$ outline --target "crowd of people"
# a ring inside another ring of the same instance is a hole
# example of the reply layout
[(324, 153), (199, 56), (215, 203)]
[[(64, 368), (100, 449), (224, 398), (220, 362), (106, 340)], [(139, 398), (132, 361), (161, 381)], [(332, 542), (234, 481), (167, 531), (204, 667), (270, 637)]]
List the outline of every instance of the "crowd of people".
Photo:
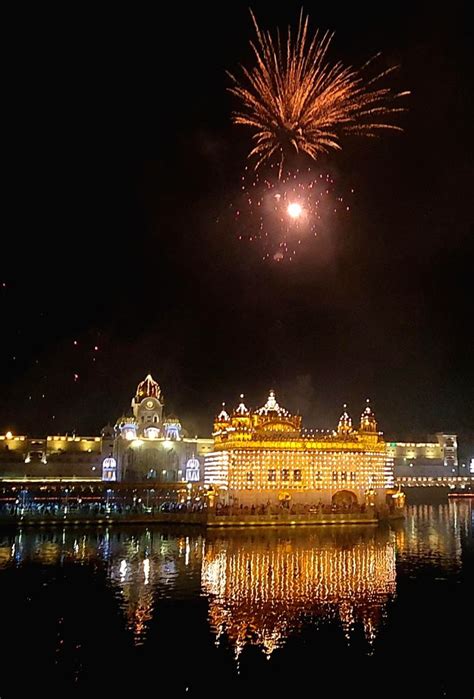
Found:
[(324, 504), (321, 502), (314, 504), (292, 504), (284, 500), (282, 503), (276, 504), (269, 503), (257, 505), (244, 505), (240, 504), (227, 505), (217, 504), (215, 509), (217, 514), (222, 515), (270, 515), (285, 514), (302, 515), (306, 514), (311, 515), (319, 515), (349, 513), (365, 513), (370, 509), (364, 504), (360, 505), (356, 504)]

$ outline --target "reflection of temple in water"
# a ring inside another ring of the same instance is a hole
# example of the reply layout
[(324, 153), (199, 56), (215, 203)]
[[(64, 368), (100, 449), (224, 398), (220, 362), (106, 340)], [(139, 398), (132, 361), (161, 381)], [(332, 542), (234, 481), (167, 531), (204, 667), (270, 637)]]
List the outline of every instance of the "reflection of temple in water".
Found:
[(412, 568), (415, 576), (421, 565), (430, 569), (461, 570), (467, 540), (472, 547), (472, 504), (469, 500), (452, 501), (442, 505), (420, 505), (407, 507), (407, 519), (396, 526), (395, 533), (379, 528), (306, 528), (256, 529), (241, 531), (208, 531), (204, 538), (200, 532), (187, 529), (165, 531), (139, 528), (82, 529), (72, 528), (6, 530), (0, 539), (0, 569), (24, 565), (59, 566), (76, 565), (91, 566), (98, 582), (110, 587), (135, 645), (145, 642), (152, 617), (163, 599), (195, 599), (203, 592), (209, 599), (209, 622), (218, 640), (226, 636), (238, 655), (246, 644), (261, 647), (268, 656), (305, 623), (339, 625), (349, 640), (362, 628), (370, 644), (375, 637), (388, 602), (395, 593), (395, 545), (402, 575)]
[(395, 550), (392, 534), (385, 530), (340, 530), (330, 531), (299, 531), (243, 533), (210, 534), (206, 540), (202, 574), (203, 589), (209, 595), (210, 623), (218, 639), (225, 633), (238, 655), (246, 644), (259, 645), (268, 656), (306, 621), (339, 620), (348, 639), (357, 625), (361, 624), (369, 644), (374, 639), (387, 603), (396, 591)]

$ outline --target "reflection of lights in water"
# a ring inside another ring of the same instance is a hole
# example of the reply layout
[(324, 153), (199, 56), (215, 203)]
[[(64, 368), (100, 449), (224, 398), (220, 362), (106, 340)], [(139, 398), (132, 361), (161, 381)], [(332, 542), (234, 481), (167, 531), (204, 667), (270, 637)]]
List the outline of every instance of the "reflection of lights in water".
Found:
[(14, 558), (15, 550), (14, 544), (13, 546), (0, 546), (0, 567), (5, 567), (10, 564), (12, 558)]
[(149, 558), (146, 558), (143, 562), (144, 575), (144, 579), (145, 585), (148, 585), (149, 581), (150, 566), (150, 562)]
[(406, 519), (405, 526), (396, 529), (396, 537), (397, 551), (401, 560), (417, 569), (420, 560), (424, 561), (427, 556), (431, 562), (435, 561), (441, 566), (462, 566), (462, 552), (461, 535), (468, 531), (469, 510), (466, 502), (460, 502), (454, 503), (450, 500), (447, 504), (437, 505), (426, 504), (422, 505), (407, 505), (406, 510)]
[(120, 576), (122, 581), (124, 580), (126, 575), (127, 569), (127, 564), (125, 560), (122, 560), (120, 566)]
[(161, 571), (163, 575), (170, 576), (175, 576), (177, 571), (176, 565), (176, 561), (172, 560), (171, 560), (163, 562), (161, 567)]
[[(394, 543), (405, 574), (416, 575), (421, 567), (438, 565), (450, 574), (461, 570), (461, 538), (472, 536), (472, 504), (464, 500), (443, 505), (407, 506), (407, 522), (395, 527), (395, 534), (390, 536), (378, 530), (360, 534), (353, 530), (327, 534), (314, 531), (279, 533), (209, 533), (205, 539), (191, 535), (165, 538), (153, 531), (130, 536), (130, 529), (94, 530), (66, 528), (66, 542), (63, 547), (61, 530), (48, 531), (39, 529), (5, 535), (0, 551), (0, 565), (7, 567), (41, 563), (90, 565), (93, 576), (100, 567), (105, 571), (134, 644), (139, 645), (146, 641), (150, 621), (160, 600), (196, 594), (201, 576), (202, 593), (209, 597), (209, 621), (217, 642), (226, 634), (237, 655), (247, 643), (262, 648), (268, 657), (306, 622), (316, 624), (321, 620), (339, 624), (343, 634), (352, 641), (355, 628), (362, 626), (369, 642), (377, 636), (387, 605), (395, 590)], [(458, 527), (454, 529), (453, 522), (457, 517)]]
[(61, 548), (59, 543), (52, 541), (47, 541), (41, 543), (38, 547), (37, 551), (35, 552), (36, 556), (35, 556), (41, 563), (49, 565), (53, 565), (57, 563), (61, 556)]
[(189, 537), (186, 537), (185, 554), (185, 565), (188, 566), (189, 564), (190, 548), (190, 544)]
[(395, 592), (395, 551), (392, 537), (372, 535), (347, 537), (340, 541), (314, 536), (291, 536), (290, 540), (280, 540), (266, 536), (218, 538), (207, 541), (202, 573), (203, 590), (210, 596), (209, 620), (218, 639), (225, 632), (238, 655), (246, 644), (260, 645), (268, 656), (285, 641), (289, 634), (299, 628), (305, 615), (311, 614), (315, 618), (337, 618), (345, 635), (349, 639), (356, 623), (361, 623), (369, 644), (374, 639), (387, 603)]
[(155, 605), (161, 597), (169, 598), (177, 588), (187, 581), (188, 575), (185, 560), (188, 556), (189, 573), (193, 575), (200, 567), (200, 556), (193, 555), (195, 551), (200, 552), (200, 548), (193, 548), (193, 541), (192, 537), (166, 538), (162, 535), (147, 531), (138, 536), (130, 536), (124, 540), (111, 536), (108, 574), (113, 587), (119, 592), (118, 599), (126, 621), (127, 627), (132, 633), (135, 645), (141, 645), (145, 642), (148, 630), (148, 625), (153, 615)]

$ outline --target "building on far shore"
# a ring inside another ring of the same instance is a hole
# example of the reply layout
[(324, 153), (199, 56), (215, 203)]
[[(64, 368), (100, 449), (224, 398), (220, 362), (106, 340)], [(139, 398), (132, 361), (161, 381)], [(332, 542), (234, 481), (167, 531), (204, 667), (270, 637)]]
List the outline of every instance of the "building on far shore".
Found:
[(97, 436), (66, 435), (51, 435), (44, 437), (31, 437), (24, 435), (14, 435), (10, 432), (0, 436), (0, 479), (40, 479), (79, 478), (85, 480), (124, 481), (154, 481), (159, 483), (194, 482), (202, 481), (205, 454), (212, 450), (214, 440), (188, 436), (179, 419), (172, 415), (164, 415), (164, 399), (159, 385), (149, 374), (138, 386), (131, 403), (131, 414), (120, 417), (114, 428), (106, 425)]
[(113, 435), (104, 434), (92, 436), (67, 435), (49, 435), (45, 437), (30, 437), (26, 435), (16, 435), (8, 432), (4, 435), (0, 435), (0, 479), (40, 479), (67, 478), (100, 479), (102, 474), (102, 465), (103, 461), (113, 448)]
[[(341, 491), (346, 499), (362, 504), (374, 495), (383, 500), (383, 489), (392, 486), (392, 478), (450, 477), (459, 475), (457, 434), (440, 432), (429, 441), (385, 441), (377, 428), (375, 417), (369, 404), (362, 414), (359, 429), (353, 428), (351, 419), (345, 409), (336, 431), (325, 432), (302, 430), (300, 416), (291, 415), (277, 403), (273, 390), (262, 408), (249, 412), (242, 401), (231, 416), (223, 409), (215, 421), (213, 438), (190, 437), (176, 415), (166, 414), (163, 395), (159, 385), (149, 373), (138, 385), (131, 402), (131, 410), (117, 420), (114, 427), (108, 425), (95, 435), (62, 434), (34, 437), (7, 433), (0, 436), (0, 480), (70, 479), (164, 483), (203, 483), (205, 462), (205, 484), (227, 489), (227, 499), (253, 504), (277, 497), (292, 503), (328, 502)], [(464, 471), (470, 471), (468, 460)]]
[(330, 432), (304, 431), (301, 426), (301, 416), (291, 414), (277, 403), (274, 391), (270, 391), (266, 404), (253, 412), (246, 407), (241, 396), (241, 402), (229, 416), (224, 407), (214, 422), (214, 450), (205, 458), (205, 484), (218, 490), (221, 503), (233, 506), (290, 505), (302, 506), (333, 505), (347, 507), (374, 505), (378, 507), (387, 505), (387, 496), (392, 497), (393, 475), (391, 460), (382, 433), (378, 432), (376, 419), (369, 402), (362, 413), (359, 428), (355, 430), (345, 405), (336, 430)]
[(427, 438), (431, 441), (387, 442), (387, 452), (393, 461), (393, 465), (395, 478), (402, 478), (411, 477), (415, 478), (426, 477), (452, 477), (458, 475), (458, 443), (456, 434), (440, 432)]
[(132, 414), (119, 419), (115, 427), (115, 437), (112, 455), (116, 462), (118, 480), (172, 482), (186, 481), (195, 483), (201, 481), (205, 455), (213, 450), (213, 439), (207, 438), (189, 437), (176, 416), (172, 415), (164, 416), (164, 401), (160, 386), (149, 374), (139, 385), (131, 402)]

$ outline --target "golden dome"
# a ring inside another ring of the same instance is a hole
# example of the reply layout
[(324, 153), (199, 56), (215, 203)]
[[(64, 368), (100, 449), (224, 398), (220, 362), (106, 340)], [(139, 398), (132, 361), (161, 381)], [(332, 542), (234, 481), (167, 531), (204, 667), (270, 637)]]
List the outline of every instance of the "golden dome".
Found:
[(160, 401), (161, 395), (161, 390), (159, 385), (153, 378), (149, 373), (144, 380), (138, 384), (136, 394), (136, 401), (139, 402), (145, 398), (152, 397)]

